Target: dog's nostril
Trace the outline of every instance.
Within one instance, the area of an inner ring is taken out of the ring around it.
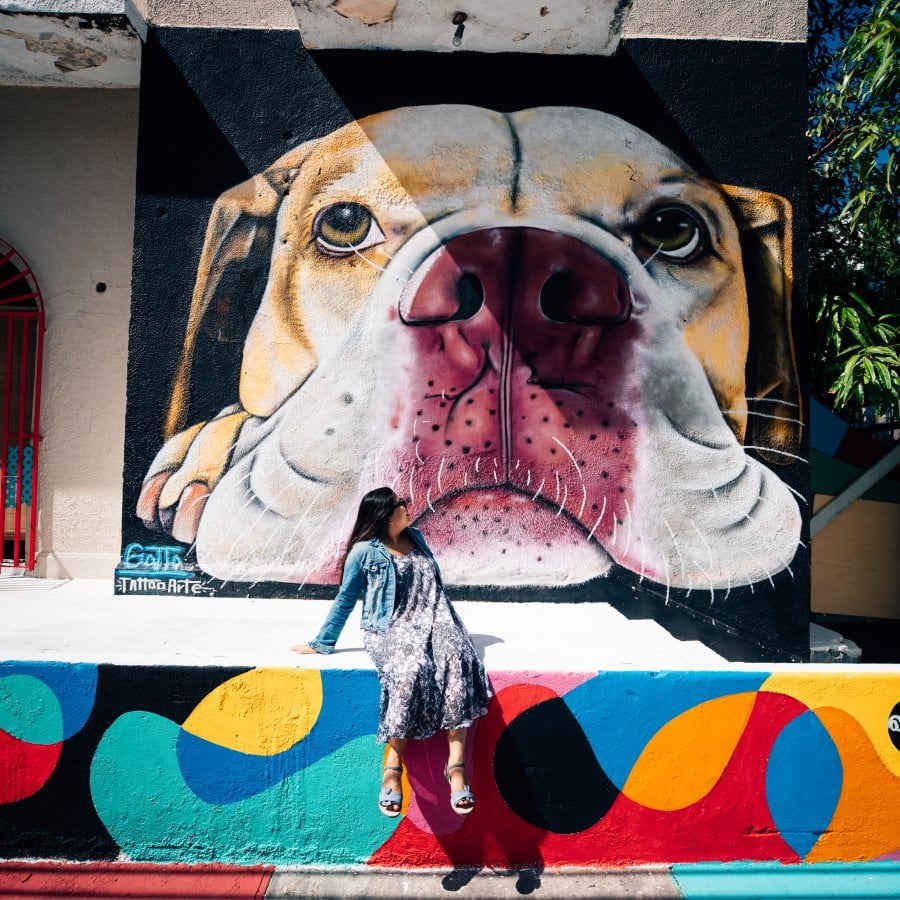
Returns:
[[[484,288],[479,278],[473,273],[464,273],[456,280],[455,290],[459,308],[452,318],[456,320],[468,319],[473,317],[481,308],[484,298]]]
[[[557,272],[550,276],[544,283],[540,291],[540,306],[545,317],[552,321],[564,323],[572,323],[576,321],[573,311],[575,288],[572,278],[566,272]]]

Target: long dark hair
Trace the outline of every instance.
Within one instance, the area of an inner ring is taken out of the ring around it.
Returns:
[[[389,487],[384,486],[370,491],[362,497],[355,522],[343,556],[342,569],[346,561],[347,556],[355,543],[377,537],[381,537],[386,530],[387,524],[397,505],[395,492]]]

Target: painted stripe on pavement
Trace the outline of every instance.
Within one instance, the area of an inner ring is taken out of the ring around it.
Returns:
[[[56,897],[79,898],[116,898],[131,897],[164,900],[180,898],[258,900],[264,897],[273,870],[270,866],[248,867],[209,864],[199,865],[162,865],[135,863],[80,863],[47,861],[32,863],[0,862],[0,896],[7,900]]]
[[[672,875],[685,900],[712,900],[716,898],[752,898],[756,900],[782,900],[787,897],[797,900],[825,898],[848,900],[855,898],[880,898],[894,900],[900,896],[900,862],[873,863],[826,863],[787,865],[775,863],[736,863],[672,865]]]

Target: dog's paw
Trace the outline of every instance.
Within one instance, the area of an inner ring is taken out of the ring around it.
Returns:
[[[170,532],[175,539],[184,543],[190,543],[194,540],[207,499],[229,466],[240,429],[250,414],[242,410],[218,417],[208,422],[198,424],[175,435],[164,444],[151,465],[141,490],[136,509],[137,514],[147,527]]]

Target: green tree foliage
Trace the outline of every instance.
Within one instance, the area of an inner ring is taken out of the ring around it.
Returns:
[[[900,121],[900,0],[809,0],[809,37],[811,173],[810,191],[810,294],[815,321],[813,345],[815,394],[850,420],[862,420],[866,410],[896,418],[900,393],[900,205],[898,199]]]

